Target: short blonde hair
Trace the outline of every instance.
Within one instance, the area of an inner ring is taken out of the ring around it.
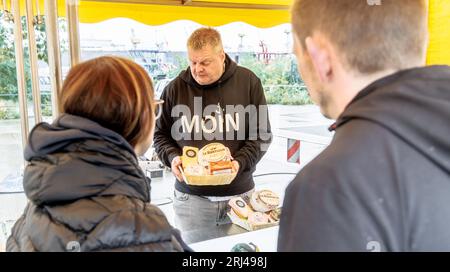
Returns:
[[[59,101],[59,107],[62,112],[83,117],[96,122],[105,127],[114,131],[122,136],[134,147],[139,143],[144,142],[153,128],[155,121],[154,112],[155,108],[154,101],[154,92],[151,79],[147,73],[142,67],[130,60],[119,57],[106,56],[97,58],[78,64],[71,69],[64,82]]]
[[[382,0],[380,5],[369,5],[368,0],[295,0],[291,10],[293,31],[298,37],[302,47],[305,48],[305,39],[316,31],[318,31],[327,37],[342,55],[343,59],[350,68],[363,74],[369,74],[388,69],[407,69],[415,61],[424,59],[427,40],[427,0]]]
[[[191,34],[187,42],[187,47],[194,50],[199,50],[206,46],[206,45],[210,45],[213,48],[218,49],[222,49],[223,47],[220,33],[216,30],[212,28],[208,27],[204,27],[196,30]]]

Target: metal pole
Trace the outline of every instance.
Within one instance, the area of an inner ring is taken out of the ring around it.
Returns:
[[[15,48],[16,70],[19,103],[20,117],[21,122],[22,144],[24,149],[26,147],[29,131],[26,91],[25,76],[24,65],[23,50],[22,29],[21,24],[20,9],[19,5],[20,0],[12,0],[11,6],[14,20],[14,28]]]
[[[32,94],[34,103],[34,107],[35,123],[37,124],[42,121],[41,108],[41,101],[39,83],[38,67],[37,48],[36,44],[34,27],[33,22],[34,15],[33,12],[33,4],[32,0],[26,0],[26,23],[28,35],[29,47],[30,60],[31,80]]]
[[[48,58],[50,75],[50,79],[52,91],[52,113],[54,120],[60,113],[58,102],[59,96],[62,85],[62,74],[60,48],[59,38],[58,31],[58,27],[57,0],[45,0],[45,19],[47,39],[48,54]]]
[[[80,43],[79,28],[78,7],[79,3],[78,0],[66,0],[66,8],[68,27],[69,39],[70,51],[71,67],[72,67],[80,62]]]
[[[40,11],[39,0],[35,0],[36,8],[36,13],[39,18],[40,15]]]

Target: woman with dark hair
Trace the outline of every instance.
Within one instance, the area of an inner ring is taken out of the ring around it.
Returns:
[[[62,114],[52,124],[40,123],[31,131],[28,144],[25,150],[25,158],[29,163],[25,170],[23,184],[29,202],[23,214],[17,221],[7,242],[7,251],[181,251],[190,249],[183,242],[178,231],[171,226],[162,212],[156,207],[150,204],[150,191],[149,182],[138,164],[137,156],[142,155],[151,144],[154,130],[156,103],[151,79],[143,68],[129,60],[117,57],[100,57],[77,65],[72,68],[64,82],[59,102],[59,109]]]

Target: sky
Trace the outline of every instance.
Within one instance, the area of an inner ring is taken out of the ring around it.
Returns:
[[[186,41],[191,32],[202,25],[191,21],[181,20],[158,26],[149,26],[133,20],[124,18],[116,18],[99,23],[93,24],[80,24],[80,32],[81,46],[83,50],[95,49],[114,50],[147,49],[156,49],[172,51],[186,51]],[[238,34],[243,34],[242,43],[244,51],[255,52],[261,52],[260,41],[264,41],[268,48],[269,52],[292,52],[292,38],[290,32],[290,24],[284,24],[270,28],[259,28],[240,22],[235,22],[215,28],[221,33],[225,51],[238,51],[241,39]]]

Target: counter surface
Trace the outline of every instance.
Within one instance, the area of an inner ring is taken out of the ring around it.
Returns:
[[[252,243],[259,247],[261,252],[276,252],[277,248],[278,231],[279,227],[277,226],[249,232],[235,225],[230,226],[224,225],[217,229],[209,232],[213,234],[221,231],[224,231],[229,236],[223,236],[218,238],[206,240],[201,242],[191,243],[188,242],[189,246],[195,251],[200,252],[230,252],[234,245],[241,243]],[[235,229],[236,227],[244,231],[239,233],[239,231]]]

